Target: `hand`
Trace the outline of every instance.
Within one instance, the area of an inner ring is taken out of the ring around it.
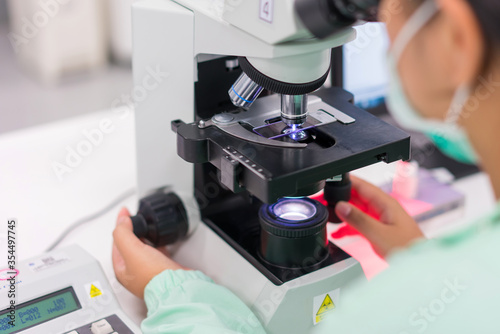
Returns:
[[[112,253],[112,258],[115,274],[119,282],[127,289],[139,298],[143,298],[145,288],[151,279],[166,269],[173,269],[171,270],[181,269],[188,270],[168,257],[169,255],[165,247],[155,248],[144,243],[134,235],[130,214],[127,209],[123,208],[118,215],[116,226],[113,235],[114,239]]]
[[[352,188],[350,203],[344,202],[339,202],[334,209],[338,217],[353,227],[370,241],[374,249],[380,256],[385,257],[391,252],[399,248],[404,248],[416,240],[424,237],[421,231],[416,223],[400,205],[396,200],[377,187],[356,177],[351,176]]]

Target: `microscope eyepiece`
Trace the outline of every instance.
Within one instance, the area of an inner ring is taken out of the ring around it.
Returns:
[[[306,28],[317,38],[323,38],[327,37],[335,32],[347,27],[351,26],[358,21],[376,21],[377,13],[380,0],[295,0],[295,11]]]

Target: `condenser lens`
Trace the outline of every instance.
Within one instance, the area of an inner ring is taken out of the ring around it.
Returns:
[[[261,235],[260,256],[270,265],[288,268],[300,268],[318,264],[328,256],[326,227],[328,215],[326,207],[319,202],[306,197],[300,198],[284,198],[271,205],[264,204],[259,211],[259,217],[261,228]]]
[[[300,199],[292,199],[290,198],[282,200],[275,204],[272,208],[273,213],[278,217],[284,219],[291,221],[303,221],[311,218],[315,215],[317,211],[315,206],[311,202]]]

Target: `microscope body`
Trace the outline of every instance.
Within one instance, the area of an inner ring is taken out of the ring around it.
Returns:
[[[325,246],[327,254],[319,255],[320,261],[313,254],[299,267],[282,267],[268,264],[258,251],[262,241],[258,212],[263,205],[273,203],[283,196],[292,196],[307,188],[310,195],[322,187],[324,180],[379,161],[389,162],[409,158],[409,136],[352,105],[352,95],[338,88],[316,91],[305,100],[312,140],[308,143],[290,141],[285,137],[274,139],[282,115],[283,99],[278,95],[263,96],[256,100],[248,111],[233,106],[226,92],[242,73],[237,57],[245,57],[252,66],[276,80],[299,86],[317,80],[329,71],[331,49],[355,39],[355,29],[347,28],[333,36],[322,40],[314,39],[293,15],[293,1],[245,1],[147,0],[135,4],[133,9],[134,71],[135,91],[140,92],[135,111],[138,189],[140,197],[165,188],[176,193],[182,199],[189,223],[189,233],[186,239],[171,246],[174,259],[188,267],[202,271],[232,291],[248,305],[269,333],[313,333],[321,327],[321,309],[327,295],[336,307],[343,307],[340,298],[342,288],[363,274],[359,263],[331,243]],[[155,72],[163,79],[158,86],[151,87],[146,79]],[[241,332],[249,332],[255,324],[249,319],[241,324]],[[261,3],[273,4],[267,10]]]
[[[319,41],[306,40],[293,43],[270,44],[306,34],[305,29],[297,28],[298,22],[286,24],[291,27],[278,35],[274,26],[259,18],[259,7],[256,1],[252,12],[256,12],[253,19],[254,27],[250,32],[254,33],[256,26],[264,26],[257,37],[226,21],[224,15],[234,17],[234,21],[242,25],[240,17],[251,17],[245,9],[255,1],[233,0],[224,1],[168,0],[149,0],[133,5],[133,56],[134,96],[136,104],[136,128],[138,181],[139,195],[143,196],[153,189],[169,185],[177,191],[192,193],[193,186],[192,165],[179,159],[175,145],[177,136],[166,128],[172,120],[181,119],[187,122],[196,121],[196,108],[197,101],[195,84],[198,80],[198,65],[223,56],[244,56],[262,63],[262,67],[268,66],[270,71],[276,72],[276,78],[289,81],[317,78],[319,73],[323,74],[329,67],[329,50],[333,47],[342,45],[354,39],[356,34],[352,28],[330,38]],[[276,1],[276,6],[289,5],[282,13],[275,9],[274,18],[292,21],[292,0]],[[152,72],[161,73],[160,84],[150,90],[146,81]],[[229,87],[213,87],[213,93],[226,95]],[[218,105],[213,113],[223,110]],[[312,68],[306,64],[322,64]],[[289,71],[295,63],[296,71]],[[240,72],[234,72],[235,81]],[[284,67],[278,60],[283,60]]]

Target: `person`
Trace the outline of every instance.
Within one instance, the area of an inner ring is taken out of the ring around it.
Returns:
[[[478,221],[470,227],[438,239],[424,240],[418,226],[395,201],[373,185],[353,177],[353,198],[349,203],[341,202],[336,206],[336,214],[366,237],[378,253],[388,258],[390,268],[369,282],[358,282],[343,290],[339,303],[329,317],[319,324],[319,332],[330,333],[499,333],[498,317],[500,294],[500,263],[496,257],[500,252],[500,204],[492,213],[477,212]],[[388,105],[395,118],[404,126],[425,132],[444,152],[458,160],[479,164],[489,176],[497,199],[500,195],[500,90],[500,2],[496,0],[381,0],[378,16],[385,22],[392,45],[387,59],[392,77],[388,97]],[[201,272],[188,270],[170,259],[164,250],[155,249],[143,243],[133,235],[129,213],[124,209],[120,213],[114,233],[113,262],[117,279],[129,290],[146,301],[149,314],[142,324],[143,333],[261,333],[265,332],[248,308],[235,295],[215,284]],[[250,329],[241,326],[253,323]]]

